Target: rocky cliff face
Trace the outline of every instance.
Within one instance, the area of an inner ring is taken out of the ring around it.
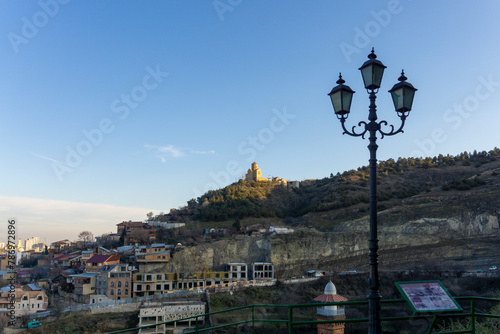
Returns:
[[[319,269],[331,271],[349,270],[358,265],[354,258],[362,258],[361,263],[367,264],[369,225],[367,218],[335,226],[332,232],[320,232],[311,228],[303,228],[289,235],[241,236],[231,240],[224,240],[185,249],[176,253],[166,269],[170,271],[188,271],[210,269],[223,270],[226,262],[252,262],[269,261],[274,263],[277,275],[297,275],[312,269]],[[404,261],[411,258],[412,249],[424,249],[424,260],[437,259],[442,261],[456,257],[455,247],[466,249],[465,245],[474,244],[480,247],[481,241],[493,238],[500,239],[500,231],[498,217],[494,215],[475,215],[463,214],[459,217],[445,218],[423,218],[402,222],[385,220],[379,226],[380,253],[391,252],[391,261]]]
[[[238,236],[230,240],[222,240],[208,244],[203,244],[196,246],[182,249],[181,251],[175,253],[172,260],[166,267],[167,271],[186,272],[196,270],[225,270],[225,263],[236,262],[243,262],[247,263],[269,261],[270,259],[271,247],[268,237],[258,237]]]

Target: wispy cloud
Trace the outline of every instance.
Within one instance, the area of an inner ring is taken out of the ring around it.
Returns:
[[[211,151],[190,151],[190,153],[197,154],[215,154],[215,151],[213,150],[209,150]]]
[[[70,167],[66,163],[44,156],[31,152],[28,152],[34,156],[44,159],[45,159],[52,162],[63,165]]]
[[[143,146],[149,150],[154,152],[154,155],[158,158],[163,162],[165,162],[170,159],[176,159],[184,157],[191,154],[215,154],[215,150],[203,151],[199,151],[186,148],[185,149],[176,147],[173,145],[160,146],[152,145],[147,145],[147,144]]]

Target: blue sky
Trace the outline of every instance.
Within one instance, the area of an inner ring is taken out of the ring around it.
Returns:
[[[42,0],[20,2],[0,1],[0,125],[2,162],[0,166],[0,220],[17,217],[20,238],[36,235],[49,242],[64,238],[76,240],[79,231],[90,230],[96,235],[117,230],[115,225],[124,220],[144,219],[147,212],[169,212],[210,189],[220,188],[237,180],[255,160],[266,176],[277,176],[291,180],[320,178],[368,164],[368,141],[343,135],[327,95],[340,73],[355,93],[348,126],[366,120],[369,101],[358,70],[374,46],[378,57],[387,67],[377,99],[379,119],[399,124],[387,91],[396,83],[402,68],[418,92],[403,134],[379,140],[378,160],[414,156],[431,156],[489,149],[499,145],[498,110],[500,103],[500,77],[498,36],[500,4],[496,1],[467,2],[463,1],[288,1],[231,0],[187,1],[114,1],[98,2]]]

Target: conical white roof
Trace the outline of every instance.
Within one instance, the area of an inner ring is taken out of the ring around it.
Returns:
[[[329,281],[325,287],[324,292],[325,295],[336,295],[337,293],[335,285],[330,281]]]

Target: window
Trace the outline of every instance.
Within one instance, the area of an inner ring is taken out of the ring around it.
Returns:
[[[157,280],[161,280],[162,279],[162,275],[157,275]]]
[[[40,294],[37,298],[37,300],[43,300],[43,298]]]
[[[127,281],[125,281],[125,287],[128,287],[129,286],[129,282]]]
[[[114,281],[111,281],[110,283],[110,287],[112,287],[113,289],[114,285]]]
[[[125,289],[125,295],[128,295],[129,294],[128,289]]]
[[[121,295],[121,289],[118,289],[117,294],[117,295]]]
[[[118,281],[118,282],[117,286],[120,287],[121,287],[122,284],[121,281]]]
[[[28,300],[28,298],[25,294],[25,296],[23,296],[22,300]]]
[[[141,281],[142,279],[142,275],[137,275],[136,277],[137,281]]]
[[[147,275],[146,278],[147,281],[151,281],[152,279],[152,275]]]
[[[157,284],[156,286],[156,290],[159,291],[161,290],[161,284]]]
[[[137,285],[137,289],[136,287],[137,291],[142,291],[142,285]]]
[[[114,289],[111,289],[110,291],[110,295],[114,295]]]

